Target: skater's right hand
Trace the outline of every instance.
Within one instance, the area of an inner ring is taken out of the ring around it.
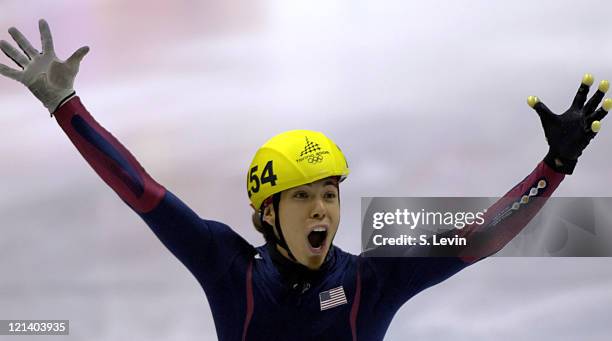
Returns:
[[[37,51],[20,31],[12,26],[8,31],[19,47],[20,51],[4,40],[0,41],[0,49],[22,69],[20,70],[14,69],[0,63],[0,74],[15,80],[25,85],[43,104],[51,114],[63,103],[74,95],[73,83],[78,72],[80,63],[89,50],[87,46],[81,47],[76,51],[65,61],[59,60],[55,53],[50,29],[46,21],[41,19],[39,25],[42,44],[42,52]]]

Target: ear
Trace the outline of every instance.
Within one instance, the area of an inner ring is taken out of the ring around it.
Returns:
[[[275,210],[273,209],[273,205],[269,204],[264,209],[263,220],[270,225],[274,227],[275,225],[275,218],[276,220],[275,214]]]

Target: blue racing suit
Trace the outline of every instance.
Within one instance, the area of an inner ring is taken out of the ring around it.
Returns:
[[[203,287],[212,311],[219,340],[382,340],[394,315],[405,302],[421,291],[446,279],[483,257],[411,257],[383,258],[349,254],[336,246],[332,246],[322,267],[316,271],[312,271],[283,257],[270,243],[255,248],[224,223],[202,219],[173,194],[153,180],[131,154],[107,131],[98,124],[82,105],[78,97],[74,97],[54,113],[58,123],[95,172],[141,217],[161,241],[189,270]],[[555,172],[541,161],[536,169],[489,209],[486,218],[490,219],[510,205],[514,199],[537,188],[541,189],[542,201],[526,206],[497,225],[496,237],[483,245],[482,255],[489,255],[499,250],[521,230],[537,212],[563,179],[565,175]],[[464,228],[462,234],[469,237],[476,228]]]

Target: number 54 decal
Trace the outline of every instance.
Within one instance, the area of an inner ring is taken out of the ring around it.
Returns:
[[[266,163],[260,177],[257,172],[258,168],[257,164],[251,168],[249,174],[249,182],[252,184],[248,192],[249,198],[254,193],[259,192],[261,186],[269,182],[271,186],[276,186],[277,177],[273,171],[273,161],[271,160]]]

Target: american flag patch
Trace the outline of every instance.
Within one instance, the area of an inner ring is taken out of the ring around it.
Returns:
[[[320,303],[320,307],[321,311],[323,311],[337,306],[342,305],[347,303],[347,301],[343,287],[339,286],[340,287],[335,288],[319,293]]]

